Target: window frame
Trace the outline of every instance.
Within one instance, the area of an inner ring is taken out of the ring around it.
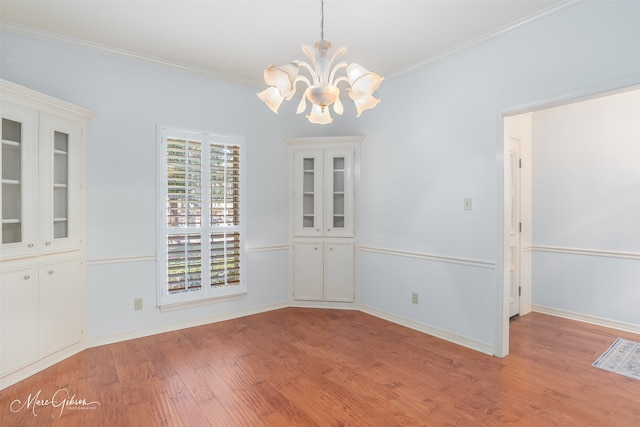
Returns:
[[[244,136],[221,134],[210,132],[188,130],[165,126],[158,126],[157,173],[157,246],[156,250],[157,268],[157,305],[162,310],[199,305],[225,299],[241,297],[246,294],[246,271],[244,242],[245,228],[245,166],[245,140]],[[168,226],[168,168],[167,141],[172,139],[200,142],[200,225]],[[212,225],[210,220],[211,210],[211,164],[210,145],[237,146],[239,153],[239,212],[237,225]],[[199,289],[173,293],[169,292],[168,266],[168,236],[191,236],[200,235],[200,276],[201,285]],[[236,285],[210,286],[211,268],[211,240],[213,235],[231,235],[236,233],[240,235],[237,241],[239,248],[240,279]]]

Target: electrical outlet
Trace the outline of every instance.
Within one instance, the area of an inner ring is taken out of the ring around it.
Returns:
[[[417,292],[413,292],[412,295],[412,303],[414,304],[418,304],[418,294]]]
[[[134,310],[137,311],[142,310],[143,308],[143,299],[141,298],[135,298],[134,301]]]

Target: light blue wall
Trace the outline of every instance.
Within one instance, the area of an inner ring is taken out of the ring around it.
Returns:
[[[501,271],[501,191],[499,158],[502,126],[501,113],[521,106],[559,99],[569,94],[584,93],[596,87],[615,86],[619,81],[640,80],[640,2],[591,2],[500,38],[458,53],[405,77],[386,82],[380,91],[382,104],[361,119],[368,138],[362,148],[361,246],[413,252],[418,258],[399,262],[394,255],[364,254],[360,260],[361,284],[360,299],[363,304],[490,345],[499,341],[496,324],[497,300],[494,296]],[[420,259],[425,255],[498,263],[496,269],[472,268],[459,264]],[[472,197],[473,210],[463,211],[463,199]],[[410,294],[420,291],[420,305],[412,305]]]
[[[93,110],[99,114],[90,124],[88,159],[88,256],[90,260],[154,255],[155,169],[156,125],[163,124],[247,136],[247,244],[250,248],[287,243],[287,155],[283,137],[330,135],[367,135],[362,147],[359,228],[360,245],[436,256],[434,261],[366,251],[359,252],[359,299],[365,305],[491,346],[496,342],[497,274],[492,266],[499,259],[500,191],[499,186],[500,112],[518,105],[556,97],[640,73],[640,2],[592,2],[504,37],[465,50],[404,77],[385,81],[379,92],[383,103],[357,120],[342,116],[330,127],[314,127],[293,114],[296,105],[285,104],[277,117],[255,100],[255,90],[206,77],[51,42],[2,32],[1,77]],[[155,297],[155,269],[152,262],[120,264],[96,264],[89,268],[89,336],[99,337],[201,318],[213,313],[247,309],[287,299],[287,257],[285,251],[249,253],[249,296],[243,300],[169,313],[148,309],[132,312],[132,298],[142,296],[147,302]],[[421,291],[420,305],[411,305],[411,291]],[[473,198],[473,211],[463,211],[463,198]],[[462,263],[439,262],[437,257],[451,257]],[[483,266],[463,265],[479,261]]]
[[[623,93],[537,112],[532,115],[533,203],[533,266],[532,288],[533,304],[546,309],[556,309],[640,326],[640,88]]]
[[[157,125],[166,125],[189,129],[244,135],[246,139],[246,249],[252,249],[287,244],[287,200],[288,171],[287,146],[282,141],[293,118],[282,115],[275,117],[257,98],[253,89],[145,62],[98,53],[75,46],[2,32],[2,78],[93,110],[98,116],[88,124],[87,182],[88,334],[90,339],[165,327],[230,312],[245,311],[288,300],[287,267],[287,251],[250,251],[246,258],[248,297],[234,301],[161,314],[156,308],[156,266],[153,260],[156,250],[156,165]],[[144,311],[133,312],[133,298],[144,298]],[[138,262],[122,262],[127,257],[141,257]]]

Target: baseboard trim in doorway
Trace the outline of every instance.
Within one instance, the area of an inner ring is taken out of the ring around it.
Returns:
[[[484,342],[479,341],[435,327],[400,316],[369,306],[360,304],[359,310],[363,312],[371,315],[391,322],[450,342],[465,347],[490,355],[494,355],[494,349],[492,345]]]
[[[532,311],[555,316],[583,322],[605,327],[611,328],[631,333],[640,334],[640,325],[603,318],[580,313],[573,312],[545,306],[536,305],[532,305]]]

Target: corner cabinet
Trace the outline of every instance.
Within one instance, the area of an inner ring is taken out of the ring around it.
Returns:
[[[92,112],[4,80],[0,80],[2,126],[0,211],[2,220],[0,235],[0,389],[73,353],[73,346],[82,342],[85,328],[86,281],[85,276],[85,170],[86,122],[94,116]]]
[[[355,300],[355,216],[359,150],[363,137],[333,137],[329,138],[293,138],[284,140],[289,144],[290,162],[290,271],[291,293],[294,301],[311,301],[351,303]]]

